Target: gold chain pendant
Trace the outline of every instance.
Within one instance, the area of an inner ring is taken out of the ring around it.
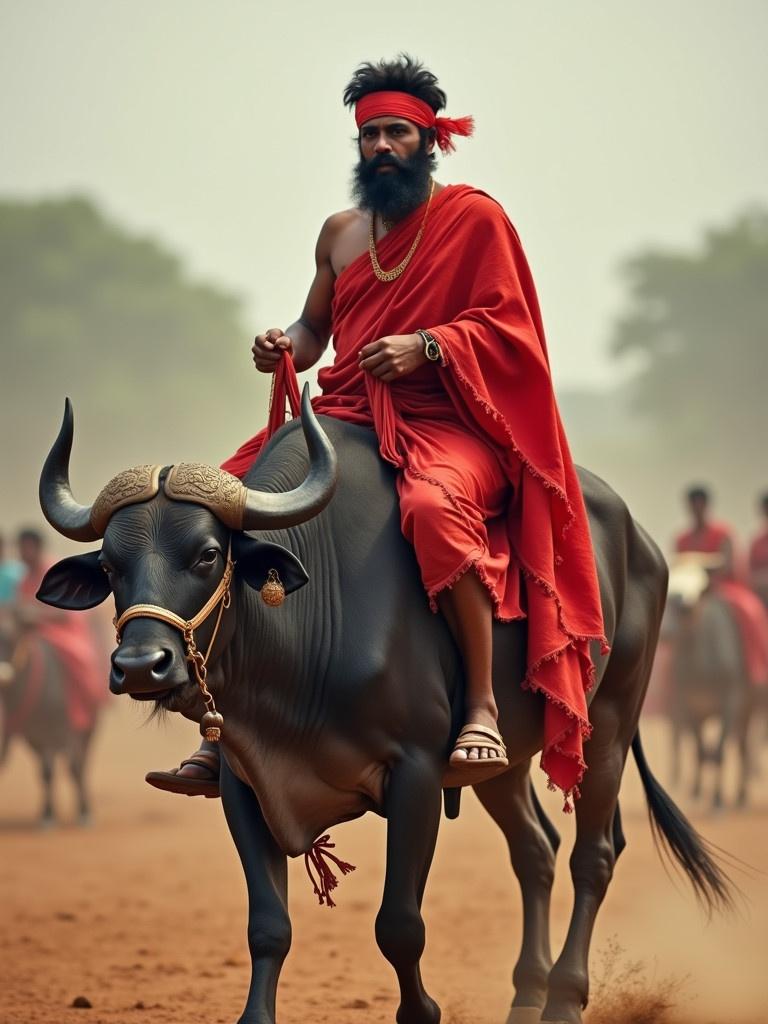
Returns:
[[[375,241],[375,214],[372,214],[369,230],[369,252],[373,270],[378,280],[382,282],[390,282],[400,277],[409,264],[418,246],[423,234],[434,190],[435,182],[432,180],[425,212],[417,234],[407,254],[395,268],[385,271],[381,266],[378,260]]]

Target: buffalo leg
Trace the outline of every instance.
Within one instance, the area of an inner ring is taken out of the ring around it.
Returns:
[[[746,807],[748,800],[748,787],[751,773],[752,757],[750,738],[750,726],[752,707],[751,695],[743,700],[736,727],[736,735],[739,757],[739,776],[736,800],[737,806],[741,808]]]
[[[379,948],[396,971],[400,988],[401,1001],[396,1017],[398,1024],[439,1024],[440,1008],[424,991],[419,965],[425,943],[425,928],[421,912],[421,904],[438,832],[441,804],[441,771],[439,765],[423,755],[407,755],[391,769],[386,795],[387,839],[386,875],[382,903],[376,921],[376,937]]]
[[[555,868],[556,836],[553,825],[551,838],[544,829],[534,804],[529,774],[529,761],[512,768],[508,773],[475,787],[478,798],[502,831],[507,842],[512,866],[520,886],[523,906],[523,930],[521,950],[512,976],[515,992],[508,1024],[537,1018],[546,1001],[548,977],[552,967],[549,930],[550,900]]]
[[[238,1024],[274,1024],[277,985],[280,971],[291,944],[291,927],[287,909],[287,868],[286,857],[277,846],[265,822],[258,802],[252,790],[235,777],[222,757],[220,782],[221,796],[226,819],[241,860],[246,880],[249,900],[248,923],[248,941],[252,966],[251,982],[245,1008]]]
[[[78,804],[78,822],[82,827],[90,824],[91,818],[90,803],[86,780],[86,763],[92,737],[92,730],[88,731],[77,733],[73,739],[69,757],[69,769],[76,789]]]
[[[40,826],[46,828],[52,826],[55,821],[53,801],[53,789],[54,755],[50,750],[43,750],[38,752],[40,763],[40,775],[43,791],[43,805],[40,820]]]
[[[695,773],[690,793],[691,799],[697,800],[701,798],[703,769],[707,756],[703,733],[703,723],[697,718],[692,725],[692,729],[695,742]]]
[[[712,758],[714,765],[714,786],[712,798],[712,810],[721,810],[723,806],[723,774],[726,744],[733,728],[734,717],[733,698],[727,700],[721,720],[719,724],[720,728],[719,738],[712,753]]]
[[[575,802],[577,829],[570,865],[574,894],[574,904],[568,932],[563,949],[549,976],[547,1001],[541,1017],[542,1023],[582,1024],[581,1010],[587,1004],[589,988],[588,969],[588,952],[596,916],[612,876],[617,854],[614,844],[614,828],[620,781],[631,737],[626,728],[627,717],[615,703],[601,703],[598,698],[593,705],[591,715],[594,732],[587,749],[589,767],[581,785],[581,798]]]
[[[672,785],[676,787],[680,785],[681,777],[681,751],[683,740],[683,728],[679,711],[676,707],[670,719],[670,738],[671,760],[670,780]]]

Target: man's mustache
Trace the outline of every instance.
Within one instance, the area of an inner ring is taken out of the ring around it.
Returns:
[[[377,154],[365,163],[365,166],[371,173],[382,167],[389,166],[393,166],[402,171],[407,166],[406,162],[401,160],[393,154]]]

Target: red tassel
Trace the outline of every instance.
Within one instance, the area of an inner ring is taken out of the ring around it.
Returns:
[[[438,145],[442,152],[446,153],[455,151],[455,146],[451,137],[453,135],[468,137],[474,133],[474,119],[471,115],[454,119],[443,117],[435,118],[436,140]]]
[[[311,849],[305,855],[305,867],[320,905],[324,904],[330,908],[336,907],[335,903],[329,893],[338,886],[338,880],[326,860],[332,861],[344,876],[355,870],[355,866],[346,862],[342,861],[329,851],[335,848],[335,843],[330,843],[330,834],[322,836],[314,842]],[[312,868],[317,872],[318,879],[316,880]]]

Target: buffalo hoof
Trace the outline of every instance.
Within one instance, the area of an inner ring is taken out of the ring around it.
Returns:
[[[423,1000],[420,1000],[420,1004],[410,1003],[407,1006],[402,1003],[396,1015],[396,1024],[440,1024],[441,1018],[441,1009],[430,997],[425,995]]]
[[[517,1007],[512,1006],[506,1024],[540,1024],[541,1018],[541,1009],[536,1007],[525,1007],[521,1006]]]

